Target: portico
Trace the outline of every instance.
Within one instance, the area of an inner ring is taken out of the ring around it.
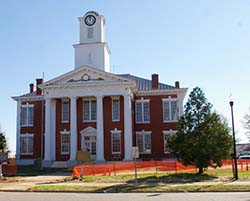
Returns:
[[[56,103],[58,99],[68,99],[70,107],[69,131],[70,135],[70,140],[69,163],[74,164],[77,151],[80,147],[78,145],[78,140],[83,141],[77,136],[81,136],[78,127],[79,109],[76,101],[79,99],[85,100],[91,97],[96,103],[96,118],[91,121],[86,121],[86,123],[93,122],[95,123],[96,135],[96,162],[101,162],[105,161],[104,136],[104,111],[107,112],[103,107],[103,103],[104,97],[122,97],[124,101],[123,105],[124,109],[124,123],[124,129],[123,133],[124,137],[124,160],[132,160],[131,150],[132,144],[132,115],[131,100],[134,98],[131,92],[134,88],[134,82],[114,81],[107,81],[103,76],[102,80],[89,83],[85,81],[80,81],[70,85],[65,84],[65,81],[55,81],[52,83],[45,82],[41,87],[44,91],[45,107],[45,150],[44,165],[50,165],[53,161],[57,160],[56,153],[56,130],[58,130],[56,122],[58,115],[60,115],[56,109]],[[82,71],[88,70],[88,74],[91,80],[91,69],[82,67]],[[83,116],[84,110],[80,116],[83,125],[85,122]],[[72,80],[71,76],[67,76],[66,80]],[[82,72],[78,68],[77,71]],[[118,85],[115,89],[114,85]],[[94,111],[94,106],[92,106]]]

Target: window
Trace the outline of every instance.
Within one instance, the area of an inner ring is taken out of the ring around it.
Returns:
[[[33,153],[33,134],[20,134],[20,154],[25,155],[32,155]]]
[[[139,148],[139,153],[144,154],[150,154],[151,152],[151,132],[147,132],[144,131],[140,132],[136,132],[136,144]]]
[[[170,130],[168,131],[163,131],[164,143],[164,153],[167,153],[165,154],[170,153],[170,149],[167,142],[169,136],[172,134],[176,133],[176,131]]]
[[[69,122],[69,101],[68,100],[64,100],[63,102],[62,100],[62,122]]]
[[[111,131],[111,136],[112,140],[111,138],[112,148],[112,154],[120,154],[121,152],[121,131],[114,130],[116,131]]]
[[[61,154],[69,154],[70,152],[70,132],[65,130],[63,131],[61,131]]]
[[[143,100],[138,100],[137,99],[135,108],[136,112],[136,123],[149,123],[150,121],[150,105],[149,100],[145,100],[141,99]]]
[[[119,99],[112,99],[112,121],[119,121],[120,119],[120,108]]]
[[[87,30],[87,38],[89,39],[93,38],[93,27],[88,27]]]
[[[178,114],[177,99],[163,99],[163,121],[166,122],[173,121],[177,121],[178,119]]]
[[[33,126],[34,112],[34,105],[22,105],[21,108],[21,126]]]
[[[86,121],[96,121],[96,100],[84,100],[84,104],[83,109],[84,109],[83,114],[84,115],[83,120]]]

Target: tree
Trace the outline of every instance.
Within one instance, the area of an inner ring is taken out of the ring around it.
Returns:
[[[186,165],[195,165],[199,168],[199,173],[203,173],[204,169],[209,166],[216,167],[222,165],[221,160],[229,156],[232,143],[232,138],[229,133],[229,128],[225,121],[217,114],[215,112],[211,112],[212,105],[208,102],[202,90],[196,86],[190,94],[187,103],[186,103],[183,116],[180,119],[178,125],[177,133],[169,137],[168,142],[173,154],[176,155],[178,160],[182,162]]]
[[[0,152],[5,152],[7,149],[7,143],[6,138],[3,132],[1,130],[0,132]]]
[[[243,125],[246,130],[246,135],[250,141],[250,107],[249,109],[249,113],[244,116],[243,119]]]

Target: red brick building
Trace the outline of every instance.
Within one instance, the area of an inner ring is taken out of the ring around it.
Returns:
[[[104,17],[92,11],[79,18],[80,24],[80,43],[74,46],[75,50],[75,69],[51,80],[45,82],[41,79],[36,79],[36,87],[31,83],[29,93],[12,98],[17,101],[17,137],[16,156],[18,164],[29,164],[42,157],[44,166],[55,166],[62,161],[68,165],[74,165],[77,150],[86,149],[91,153],[92,159],[98,162],[116,160],[132,160],[132,146],[139,146],[139,158],[170,158],[167,143],[167,138],[170,134],[175,132],[178,120],[183,111],[183,102],[187,89],[181,88],[178,81],[172,86],[158,82],[158,74],[153,74],[150,80],[128,74],[115,74],[109,73],[109,59],[110,51],[105,40],[105,21]]]

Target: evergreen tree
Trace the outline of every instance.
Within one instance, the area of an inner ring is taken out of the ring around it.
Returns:
[[[7,149],[7,143],[6,138],[3,132],[1,130],[0,132],[0,152],[5,152]]]
[[[219,115],[214,112],[211,112],[212,105],[208,102],[202,90],[198,87],[195,87],[189,96],[188,102],[186,103],[183,116],[179,120],[177,133],[169,137],[168,141],[171,151],[176,155],[178,159],[186,165],[195,165],[199,168],[199,173],[203,173],[204,169],[209,166],[216,167],[222,165],[221,160],[228,157],[230,154],[230,150],[232,142],[232,138],[229,133],[229,128],[225,121],[223,121]]]

